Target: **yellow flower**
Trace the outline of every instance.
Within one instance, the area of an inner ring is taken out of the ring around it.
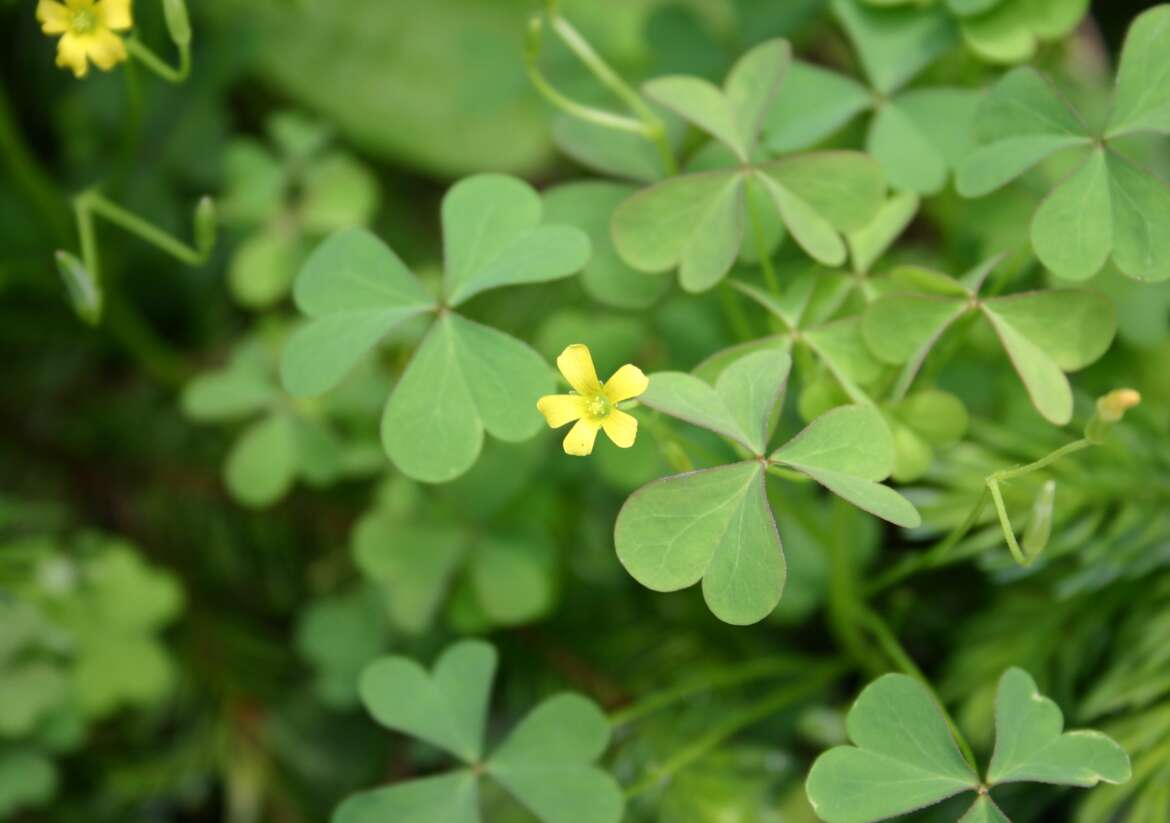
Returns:
[[[567,347],[557,359],[557,366],[576,394],[548,395],[540,398],[537,406],[551,428],[558,428],[572,421],[576,421],[562,443],[566,454],[581,456],[589,455],[592,451],[598,430],[603,429],[612,442],[624,449],[634,444],[637,432],[637,419],[616,407],[619,402],[640,396],[648,386],[648,378],[635,365],[627,364],[618,369],[603,386],[599,381],[588,347],[581,344],[574,344]]]
[[[127,54],[124,42],[115,32],[132,28],[131,0],[39,0],[35,15],[46,35],[60,35],[56,62],[59,67],[71,69],[78,79],[87,75],[89,59],[102,70],[111,70],[118,62],[126,60]]]

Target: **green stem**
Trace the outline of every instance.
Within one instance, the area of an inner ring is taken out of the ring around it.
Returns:
[[[756,250],[760,265],[763,271],[766,284],[773,294],[778,295],[782,292],[772,264],[771,256],[768,252],[764,242],[763,231],[757,208],[753,197],[747,196],[747,201],[749,218],[751,223]]]
[[[846,668],[843,664],[838,663],[824,666],[818,673],[804,675],[799,682],[792,684],[775,692],[768,697],[733,714],[706,734],[679,749],[661,765],[626,789],[627,798],[636,796],[661,785],[681,770],[717,747],[732,736],[777,712],[822,691],[825,686],[841,674]]]
[[[651,142],[658,149],[665,175],[670,176],[677,172],[677,166],[664,123],[642,98],[593,48],[571,23],[560,15],[555,0],[547,2],[547,15],[554,33],[601,84],[626,105],[636,118],[622,116],[578,102],[557,90],[545,77],[539,65],[542,48],[543,19],[538,15],[530,21],[525,59],[528,76],[535,87],[549,102],[575,117],[605,127],[637,134]]]
[[[99,215],[169,254],[187,265],[195,266],[205,262],[205,257],[199,251],[127,210],[110,201],[96,191],[90,190],[79,196],[75,202],[79,221],[79,229],[83,229],[83,214],[89,219],[89,213]],[[85,258],[86,265],[90,265],[90,258]],[[83,255],[86,253],[83,235]],[[92,263],[96,265],[96,256]]]
[[[755,334],[747,317],[739,301],[739,293],[725,281],[718,286],[721,307],[726,320],[739,341],[748,341],[755,339]]]
[[[985,489],[962,523],[955,528],[944,538],[925,551],[908,558],[874,581],[866,589],[866,595],[871,597],[913,575],[921,571],[941,566],[952,560],[951,551],[971,530],[979,520],[988,499],[988,491]]]
[[[1056,449],[1040,459],[1028,464],[995,472],[986,478],[985,483],[993,501],[1001,528],[1010,552],[1017,563],[1022,566],[1029,566],[1031,561],[1019,545],[1002,496],[1000,484],[1026,475],[1049,466],[1064,457],[1094,445],[1092,441],[1082,438]]]
[[[189,76],[191,67],[190,48],[188,44],[176,44],[179,54],[179,68],[172,67],[136,37],[130,37],[125,42],[129,55],[137,60],[165,81],[174,84],[179,84],[185,81]]]
[[[779,675],[803,671],[809,667],[808,661],[789,656],[761,658],[716,669],[685,683],[653,694],[610,715],[610,724],[615,727],[632,723],[672,705],[695,695],[723,690]]]
[[[859,591],[859,582],[854,563],[847,546],[833,535],[827,535],[822,543],[829,555],[829,588],[827,600],[827,616],[830,627],[836,639],[857,665],[871,677],[876,677],[886,671],[886,667],[860,631],[859,621],[866,608]]]

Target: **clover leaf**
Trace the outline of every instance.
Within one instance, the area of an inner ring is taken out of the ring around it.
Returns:
[[[983,60],[994,63],[1016,63],[1032,58],[1040,43],[1060,40],[1072,32],[1088,10],[1089,0],[1051,0],[1041,3],[1023,0],[935,0],[934,5],[952,16],[967,47]],[[931,0],[864,0],[876,10],[891,7],[918,7],[931,4]]]
[[[726,437],[753,456],[749,460],[662,478],[639,489],[624,504],[615,523],[614,541],[619,560],[636,580],[655,591],[676,591],[702,581],[703,597],[714,615],[725,622],[742,625],[758,622],[773,611],[780,599],[788,571],[775,519],[766,497],[765,476],[770,465],[799,471],[857,506],[899,525],[916,526],[919,515],[904,498],[876,481],[888,476],[893,464],[893,446],[889,431],[873,407],[845,406],[820,417],[789,442],[768,455],[767,446],[792,363],[786,353],[767,349],[743,356],[724,369],[713,386],[690,374],[671,372],[651,374],[648,390],[639,399],[644,405]]]
[[[764,118],[781,85],[791,59],[788,42],[774,39],[749,51],[734,65],[722,90],[699,78],[678,76],[655,79],[644,85],[645,95],[712,136],[735,157],[731,167],[685,174],[651,186],[626,199],[614,213],[611,226],[615,247],[623,259],[635,269],[652,273],[678,269],[680,286],[691,292],[705,291],[721,281],[741,252],[746,226],[778,218],[798,245],[814,259],[834,266],[845,261],[847,249],[840,233],[859,229],[871,220],[881,203],[885,186],[877,165],[865,155],[848,151],[820,152],[758,163],[759,139]]]
[[[568,692],[546,699],[524,717],[502,743],[486,754],[485,735],[489,697],[498,659],[494,647],[481,641],[465,640],[446,648],[429,673],[408,657],[386,657],[372,663],[363,673],[359,690],[368,711],[383,726],[433,744],[460,759],[468,768],[353,795],[340,805],[331,819],[336,823],[377,823],[388,820],[418,820],[474,823],[479,820],[478,785],[486,777],[498,783],[543,823],[619,823],[625,804],[618,784],[594,763],[609,745],[610,723],[594,702]]]
[[[207,372],[192,379],[185,387],[180,402],[187,417],[195,421],[230,423],[252,419],[229,449],[223,470],[226,487],[235,499],[248,506],[259,508],[272,505],[285,496],[298,478],[313,486],[327,485],[348,474],[360,474],[371,468],[365,456],[369,451],[361,441],[342,440],[326,407],[292,401],[278,386],[277,361],[269,343],[256,336],[239,345],[224,368]],[[380,381],[372,374],[364,375],[376,388]]]
[[[900,273],[902,285],[918,289],[918,293],[895,293],[877,299],[867,308],[861,327],[867,343],[879,360],[905,367],[900,381],[908,386],[941,336],[960,318],[973,312],[989,321],[1038,412],[1050,422],[1063,426],[1071,420],[1073,408],[1072,391],[1065,373],[1083,368],[1100,358],[1111,344],[1117,326],[1112,305],[1103,296],[1088,290],[1048,290],[985,298],[978,293],[996,261],[990,261],[973,270],[962,283],[927,270],[903,269]]]
[[[352,547],[357,567],[378,589],[392,624],[406,633],[418,634],[430,627],[439,608],[450,592],[458,587],[467,589],[487,621],[494,625],[515,625],[529,622],[547,611],[553,600],[553,553],[548,542],[508,533],[482,534],[453,522],[420,523],[407,520],[382,506],[365,515],[357,524],[352,535]]]
[[[337,233],[314,252],[297,278],[294,294],[298,306],[311,320],[290,338],[282,360],[282,382],[294,396],[316,395],[331,389],[386,336],[408,320],[428,314],[437,315],[386,404],[381,428],[384,448],[393,462],[408,476],[428,482],[447,482],[469,469],[481,451],[485,431],[505,441],[523,441],[538,432],[542,422],[532,411],[538,397],[553,390],[552,376],[542,359],[523,342],[450,311],[483,291],[504,286],[561,279],[581,269],[590,255],[588,236],[574,227],[543,224],[543,205],[538,194],[520,179],[486,173],[465,179],[449,190],[442,203],[445,266],[442,301],[436,300],[388,247],[368,232],[353,230]]]
[[[866,823],[906,814],[970,790],[980,793],[960,823],[981,823],[1009,821],[990,796],[993,790],[1004,783],[1027,781],[1086,787],[1102,782],[1123,783],[1130,779],[1130,763],[1126,752],[1105,734],[1091,730],[1063,731],[1063,715],[1054,702],[1040,694],[1031,676],[1020,668],[1010,668],[1000,678],[996,700],[996,743],[984,780],[960,752],[943,713],[928,689],[916,679],[902,674],[887,674],[865,687],[850,710],[845,723],[853,746],[838,746],[822,754],[812,766],[805,786],[817,815],[828,823]]]
[[[347,152],[328,149],[329,135],[323,125],[288,111],[272,116],[267,125],[268,136],[278,149],[275,153],[259,142],[248,139],[234,140],[227,148],[225,159],[227,183],[220,209],[225,221],[246,231],[228,266],[228,285],[237,301],[248,308],[267,308],[285,297],[305,256],[308,243],[338,229],[367,223],[377,209],[379,197],[377,182],[370,171]]]
[[[866,150],[880,165],[893,189],[933,195],[943,188],[951,171],[973,147],[970,135],[979,94],[974,90],[941,87],[905,90],[911,80],[952,45],[956,38],[947,16],[939,9],[923,8],[888,10],[871,9],[853,0],[837,0],[832,7],[854,45],[869,83],[869,88],[850,78],[812,64],[794,61],[784,84],[765,121],[763,143],[774,151],[792,151],[810,147],[846,125],[862,112],[873,111],[865,137]]]
[[[1120,271],[1139,280],[1158,281],[1170,278],[1170,185],[1126,159],[1113,141],[1140,132],[1170,134],[1170,105],[1163,90],[1170,75],[1170,56],[1161,44],[1170,25],[1170,5],[1161,5],[1137,17],[1125,41],[1114,94],[1113,110],[1103,134],[1090,129],[1033,68],[1019,68],[1007,74],[993,87],[979,109],[978,128],[983,144],[964,161],[958,173],[958,192],[967,197],[979,197],[1011,181],[1031,167],[1059,151],[1075,149],[1082,160],[1076,170],[1047,196],[1035,213],[1031,225],[1032,246],[1039,260],[1059,277],[1082,280],[1096,274],[1110,258]]]

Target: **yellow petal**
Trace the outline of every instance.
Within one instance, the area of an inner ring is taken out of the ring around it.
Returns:
[[[644,393],[648,386],[649,380],[639,368],[631,364],[626,364],[611,376],[604,386],[604,393],[611,403],[615,403],[634,398]]]
[[[87,74],[88,66],[86,55],[87,47],[86,38],[79,37],[70,32],[66,32],[59,40],[56,61],[57,66],[71,69],[77,78],[81,78]]]
[[[577,456],[586,456],[591,454],[597,434],[601,424],[585,417],[577,421],[564,438],[563,445],[564,450],[567,454]]]
[[[43,33],[51,35],[64,33],[68,30],[70,16],[67,7],[55,0],[40,0],[36,9],[36,18],[41,25]]]
[[[577,395],[548,395],[540,398],[537,403],[537,409],[545,418],[550,428],[559,428],[567,423],[585,416],[585,398]]]
[[[574,344],[567,346],[557,359],[557,366],[572,388],[582,395],[595,395],[601,391],[601,386],[588,347],[582,344]]]
[[[114,67],[117,63],[126,59],[127,55],[124,43],[119,36],[105,29],[100,29],[85,38],[86,50],[90,58],[100,69],[108,71]]]
[[[618,409],[613,409],[605,418],[602,424],[605,432],[612,442],[620,448],[630,448],[634,443],[636,438],[638,425],[635,417]]]
[[[131,28],[133,24],[131,10],[131,0],[101,0],[100,5],[104,23],[107,28],[114,30],[123,30]]]

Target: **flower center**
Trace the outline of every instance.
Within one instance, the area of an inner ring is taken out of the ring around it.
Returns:
[[[591,418],[598,419],[602,419],[608,415],[612,407],[610,401],[603,395],[599,394],[592,397],[587,401],[586,408],[587,413]]]
[[[83,8],[74,12],[71,21],[71,29],[76,34],[82,35],[92,33],[97,27],[97,16],[95,12],[92,8]]]

